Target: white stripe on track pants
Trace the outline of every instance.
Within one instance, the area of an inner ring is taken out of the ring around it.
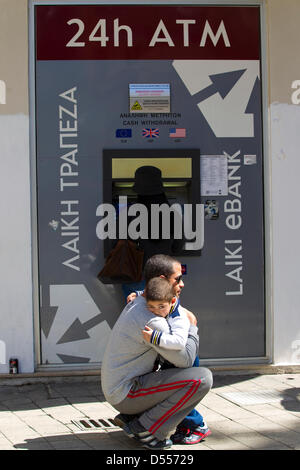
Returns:
[[[141,414],[139,418],[140,423],[156,437],[161,441],[170,435],[176,427],[186,416],[204,397],[208,393],[212,386],[212,374],[209,369],[202,367],[194,367],[190,368],[174,368],[152,372],[136,378],[135,382],[127,396],[120,404],[113,405],[119,412],[127,414]]]

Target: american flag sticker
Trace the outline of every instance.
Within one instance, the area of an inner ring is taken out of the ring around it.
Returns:
[[[145,128],[142,131],[142,136],[145,138],[158,138],[159,136],[159,129],[157,128],[153,129]]]
[[[184,128],[171,128],[169,133],[169,137],[174,138],[185,138],[186,136],[186,129]]]

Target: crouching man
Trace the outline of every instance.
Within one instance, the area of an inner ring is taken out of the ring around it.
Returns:
[[[125,420],[123,430],[128,436],[136,439],[145,447],[152,449],[166,449],[172,447],[172,442],[169,438],[180,422],[188,415],[210,390],[212,386],[212,374],[206,367],[193,367],[198,351],[199,342],[196,318],[180,306],[178,307],[187,313],[190,323],[188,337],[184,349],[174,350],[163,348],[145,340],[142,333],[146,325],[153,330],[160,330],[169,333],[169,329],[166,322],[161,323],[161,318],[150,311],[147,307],[145,297],[141,294],[134,301],[127,304],[114,326],[105,351],[101,369],[102,389],[106,399],[121,415]],[[147,286],[147,263],[149,267],[149,277],[162,276],[168,279],[174,290],[174,295],[178,297],[183,284],[181,278],[181,264],[169,256],[163,255],[156,255],[147,261],[145,268],[145,277]],[[162,357],[174,366],[170,368],[155,370],[155,364],[158,356]]]

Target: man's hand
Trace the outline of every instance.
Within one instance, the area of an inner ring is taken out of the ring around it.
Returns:
[[[149,327],[146,325],[144,328],[144,330],[142,330],[142,334],[145,341],[150,343],[151,341],[151,337],[153,330]]]
[[[132,293],[128,295],[127,299],[127,303],[128,303],[134,300],[137,296],[138,295],[134,292],[132,292]]]
[[[186,309],[185,307],[184,309],[189,320],[191,324],[197,326],[197,320],[194,314]]]

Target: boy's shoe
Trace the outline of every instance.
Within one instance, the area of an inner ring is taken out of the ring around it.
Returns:
[[[208,427],[202,427],[198,426],[195,430],[190,430],[190,432],[183,440],[183,444],[196,444],[200,442],[205,439],[205,438],[211,434],[211,432]]]
[[[204,422],[203,426],[198,426],[194,429],[189,429],[182,426],[178,426],[175,433],[171,436],[171,440],[172,440],[174,444],[196,444],[200,442],[212,433]]]
[[[174,434],[170,436],[171,440],[172,440],[173,444],[177,444],[181,443],[183,439],[187,436],[190,431],[189,429],[181,425],[178,425],[176,429]]]

